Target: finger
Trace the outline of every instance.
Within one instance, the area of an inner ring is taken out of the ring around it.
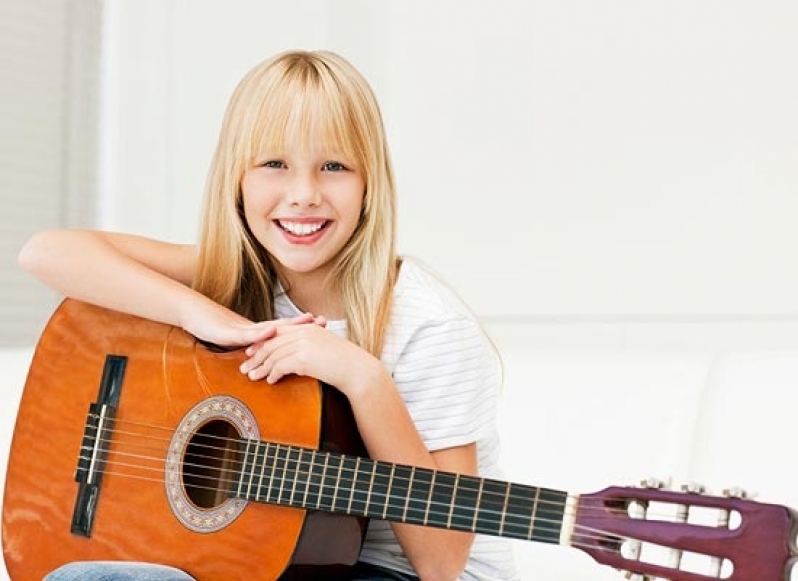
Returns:
[[[289,318],[278,319],[271,322],[276,326],[300,325],[310,323],[314,321],[314,316],[310,313],[305,313]]]
[[[247,373],[248,378],[254,381],[265,379],[270,384],[275,383],[286,375],[299,372],[296,368],[296,347],[293,340],[289,340],[269,345],[269,349],[263,349],[259,350],[258,354],[250,360],[254,366],[250,367]]]
[[[245,353],[249,358],[240,364],[239,370],[243,373],[249,375],[254,370],[263,365],[268,356],[269,350],[265,343],[259,343],[261,344],[252,345],[245,350]]]

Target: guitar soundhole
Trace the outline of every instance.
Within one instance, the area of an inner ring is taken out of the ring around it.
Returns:
[[[174,516],[187,528],[196,532],[209,533],[218,531],[228,526],[243,512],[247,504],[246,500],[231,497],[228,493],[237,476],[236,454],[238,443],[241,439],[258,440],[260,435],[254,416],[244,403],[230,396],[218,395],[201,401],[188,411],[173,433],[165,465],[165,484],[167,497]]]
[[[240,435],[233,425],[223,420],[214,420],[202,426],[188,442],[184,458],[183,481],[186,492],[190,500],[198,507],[207,509],[218,506],[228,499],[227,492],[236,472],[237,452],[237,443],[240,439]]]

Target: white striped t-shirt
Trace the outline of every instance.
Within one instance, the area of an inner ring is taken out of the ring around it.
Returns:
[[[472,313],[454,293],[434,275],[415,262],[404,259],[395,288],[391,320],[381,358],[390,372],[423,440],[430,451],[473,443],[477,444],[479,476],[490,478],[501,478],[498,462],[499,446],[496,423],[497,403],[501,381],[501,369],[494,350]],[[477,534],[462,581],[504,581],[516,579],[510,541],[496,537]],[[362,561],[413,574],[413,569],[403,553],[388,522],[371,519],[360,557]],[[275,299],[276,317],[293,317],[300,312],[283,293]],[[329,321],[327,328],[345,337],[347,327],[344,321]]]

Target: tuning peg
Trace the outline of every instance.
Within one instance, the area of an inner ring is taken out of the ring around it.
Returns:
[[[697,494],[702,494],[706,492],[706,487],[702,484],[695,482],[689,482],[691,483],[686,483],[681,486],[681,489],[683,492]]]
[[[644,488],[655,489],[660,489],[665,488],[667,483],[660,479],[654,477],[650,477],[645,479],[640,482],[640,486]]]
[[[745,490],[740,487],[736,486],[728,489],[723,489],[723,494],[725,497],[743,499],[749,498],[749,493]]]

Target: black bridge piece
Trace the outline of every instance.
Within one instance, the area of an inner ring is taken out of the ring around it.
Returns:
[[[79,455],[75,479],[79,483],[79,487],[71,524],[71,533],[85,537],[90,537],[101,486],[110,439],[109,435],[113,428],[127,361],[127,357],[118,355],[106,355],[97,401],[90,404],[82,443]]]

